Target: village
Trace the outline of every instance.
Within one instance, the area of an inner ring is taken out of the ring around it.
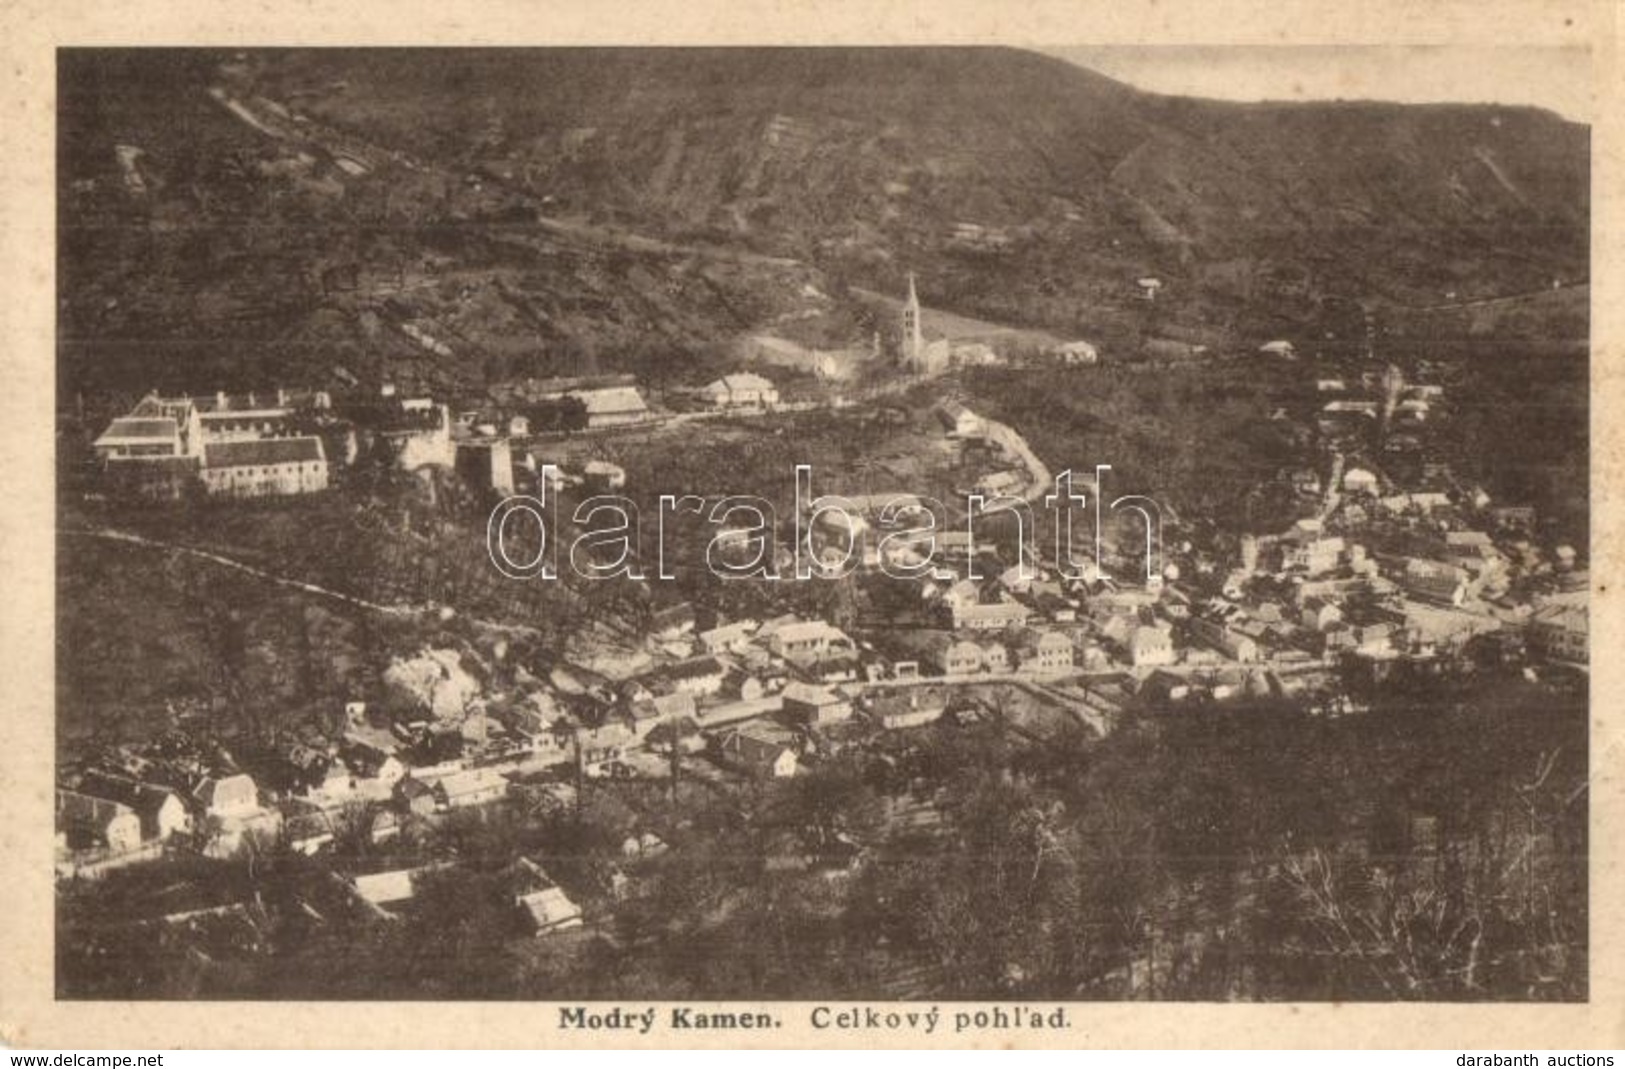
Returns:
[[[784,397],[769,353],[716,380],[651,397],[632,376],[524,383],[480,404],[404,393],[393,386],[143,398],[94,437],[90,496],[161,510],[197,500],[256,503],[339,494],[361,457],[382,457],[401,472],[452,472],[490,501],[537,492],[601,501],[639,488],[594,445],[624,435],[770,434],[782,419],[887,410],[916,455],[945,456],[941,484],[1020,510],[1065,490],[1065,462],[1096,507],[1098,556],[1079,567],[1039,523],[997,525],[919,493],[875,491],[871,480],[836,483],[841,509],[809,508],[721,531],[710,545],[719,561],[793,574],[803,550],[817,564],[804,581],[855,584],[858,607],[840,619],[792,613],[730,613],[709,586],[658,602],[618,648],[536,664],[506,664],[500,639],[474,651],[434,645],[399,651],[373,687],[324,715],[338,730],[288,732],[235,749],[184,728],[91,753],[59,770],[57,874],[76,885],[137,866],[288,851],[322,865],[347,908],[379,924],[411,911],[419,885],[468,863],[445,845],[461,821],[500,811],[509,822],[587,821],[598,837],[589,862],[515,845],[500,865],[517,935],[602,931],[646,871],[694,832],[686,791],[747,810],[780,785],[836,765],[861,767],[885,786],[883,824],[935,822],[952,785],[919,771],[936,737],[995,733],[1041,751],[1063,736],[1107,737],[1125,716],[1196,716],[1263,703],[1322,718],[1360,715],[1385,685],[1485,668],[1558,683],[1584,674],[1587,659],[1586,562],[1568,543],[1545,543],[1533,508],[1494,501],[1429,451],[1456,400],[1424,360],[1408,375],[1375,357],[1321,361],[1278,339],[1230,358],[1301,387],[1297,407],[1268,417],[1304,427],[1302,451],[1277,479],[1291,509],[1272,532],[1239,532],[1147,502],[1098,522],[1111,457],[1040,459],[1017,428],[979,413],[961,375],[1009,360],[993,344],[927,337],[912,276],[899,315],[900,359],[891,375]],[[761,862],[774,871],[842,878],[866,863],[880,838],[812,823],[788,832]],[[194,932],[253,925],[249,899],[170,907],[138,920]],[[1083,341],[1018,361],[1087,388],[1104,355]],[[903,390],[936,398],[926,412],[895,409]]]

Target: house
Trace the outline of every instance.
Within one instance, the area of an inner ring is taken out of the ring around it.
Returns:
[[[736,653],[749,646],[758,625],[753,621],[739,621],[702,632],[698,635],[701,646],[709,654]]]
[[[1016,496],[1024,484],[1024,476],[1014,471],[994,471],[986,474],[977,479],[974,488],[976,492],[990,498],[1006,496]]]
[[[1208,646],[1217,650],[1239,663],[1250,663],[1259,659],[1259,649],[1255,638],[1237,629],[1224,620],[1208,616],[1193,616],[1188,625],[1193,636]]]
[[[645,738],[646,745],[658,752],[669,753],[674,745],[681,753],[688,754],[699,752],[705,748],[706,740],[696,719],[690,717],[676,720],[661,720],[656,722],[649,729]]]
[[[1027,672],[1054,672],[1070,670],[1073,666],[1073,644],[1068,636],[1058,631],[1041,631],[1026,629],[1019,633],[1015,646],[1016,654],[1021,670]]]
[[[331,819],[327,813],[315,806],[287,814],[284,826],[284,837],[291,850],[308,856],[316,854],[333,843],[336,839]]]
[[[121,417],[113,420],[108,427],[92,444],[98,459],[125,458],[176,457],[185,453],[180,422],[171,417],[143,418]]]
[[[978,648],[981,654],[983,668],[989,673],[1004,673],[1010,671],[1011,663],[1009,651],[1002,641],[993,640],[978,644]]]
[[[241,772],[215,776],[206,776],[197,782],[192,791],[193,800],[207,816],[227,819],[252,815],[259,810],[258,789],[253,779]]]
[[[934,694],[923,694],[920,687],[910,687],[878,693],[872,700],[868,713],[878,726],[885,730],[899,730],[927,725],[941,718],[945,710],[945,703],[941,697]]]
[[[679,662],[669,666],[659,673],[660,680],[674,690],[700,697],[714,695],[720,692],[729,670],[715,657],[708,655]]]
[[[1453,570],[1442,570],[1435,572],[1415,571],[1407,572],[1402,581],[1402,587],[1406,594],[1418,600],[1441,606],[1460,608],[1464,602],[1467,588],[1466,580]]]
[[[328,489],[329,468],[322,440],[315,436],[205,443],[202,476],[205,489],[212,494],[231,497],[251,497],[308,493]]]
[[[409,900],[415,896],[417,875],[426,870],[421,868],[392,870],[354,876],[351,882],[357,896],[373,906],[381,907]]]
[[[432,814],[439,808],[439,802],[432,784],[413,776],[407,775],[396,782],[393,791],[394,799],[406,813],[417,816],[424,816]]]
[[[967,639],[954,639],[951,635],[933,635],[926,656],[928,661],[944,676],[960,676],[974,674],[983,671],[985,660],[982,647]]]
[[[848,719],[852,711],[850,702],[828,687],[813,685],[797,681],[787,685],[782,693],[783,709],[788,716],[797,722],[812,727],[822,727]]]
[[[406,774],[406,768],[394,754],[375,745],[353,737],[346,737],[339,749],[339,759],[357,781],[369,781],[390,788]]]
[[[554,884],[538,890],[516,896],[516,904],[522,911],[525,918],[538,936],[581,927],[584,921],[581,908],[571,901],[562,889]]]
[[[1458,558],[1479,559],[1491,557],[1496,551],[1490,536],[1485,531],[1448,531],[1445,536],[1446,547],[1451,556]]]
[[[589,429],[638,423],[648,419],[651,413],[637,386],[616,386],[601,388],[569,391],[566,396],[577,398],[585,406],[587,425]]]
[[[1326,631],[1332,623],[1341,621],[1343,617],[1342,609],[1333,601],[1320,597],[1311,597],[1306,599],[1302,607],[1302,623],[1304,627],[1318,631]]]
[[[1175,655],[1171,634],[1166,629],[1149,626],[1139,626],[1128,636],[1127,649],[1130,663],[1136,667],[1165,666],[1175,663]]]
[[[795,654],[821,654],[836,648],[850,649],[852,645],[851,639],[842,631],[822,621],[795,621],[773,627],[768,641],[771,650],[780,656]]]
[[[1492,522],[1502,530],[1527,531],[1533,528],[1536,518],[1535,508],[1528,506],[1516,506],[1506,505],[1489,508],[1488,514]]]
[[[1356,467],[1348,469],[1343,478],[1343,489],[1346,493],[1377,494],[1379,486],[1377,476],[1368,470]]]
[[[1164,703],[1183,701],[1192,695],[1193,689],[1189,681],[1184,677],[1172,672],[1159,668],[1151,672],[1140,686],[1139,693],[1148,698]]]
[[[434,782],[432,789],[437,807],[441,809],[453,809],[489,803],[505,796],[510,782],[493,768],[476,768],[452,773],[442,777]]]
[[[652,636],[661,641],[674,641],[692,632],[696,625],[695,611],[690,603],[682,602],[655,611],[650,615],[649,630]]]
[[[1280,357],[1290,357],[1295,355],[1295,349],[1292,343],[1286,340],[1272,340],[1261,345],[1258,351],[1263,354]]]
[[[991,603],[971,602],[956,598],[947,601],[952,629],[958,630],[1002,630],[1011,626],[1025,627],[1030,617],[1030,609],[1023,603],[1013,600],[1003,600]]]
[[[766,407],[776,405],[779,400],[778,390],[771,381],[759,375],[747,372],[728,375],[709,384],[702,392],[715,408]]]
[[[959,401],[949,400],[939,405],[936,411],[938,417],[950,435],[965,438],[982,436],[986,429],[984,420]]]
[[[798,768],[798,757],[786,734],[763,725],[749,724],[729,731],[719,737],[716,744],[719,757],[723,762],[759,778],[786,778],[794,775]]]
[[[142,838],[162,840],[190,830],[191,821],[186,806],[175,792],[167,788],[108,773],[90,772],[78,784],[79,792],[122,805],[136,813],[140,821]]]
[[[836,650],[823,655],[803,654],[792,654],[787,658],[806,679],[822,684],[831,684],[851,682],[857,679],[863,666],[862,659],[853,651]]]
[[[1014,594],[1026,593],[1031,589],[1035,579],[1034,571],[1019,563],[1010,567],[1000,574],[997,581],[1002,588]]]
[[[618,760],[638,742],[636,735],[627,725],[616,722],[611,722],[596,728],[581,728],[576,733],[576,744],[580,762],[585,772],[590,775],[597,775],[607,763]]]
[[[141,820],[134,810],[123,804],[71,790],[59,789],[56,796],[56,825],[70,849],[100,848],[113,853],[121,853],[139,848],[142,838]]]
[[[654,693],[643,679],[627,679],[614,688],[615,697],[622,703],[629,706],[648,701],[654,697]]]
[[[1051,355],[1064,364],[1094,365],[1100,360],[1097,348],[1089,342],[1081,340],[1074,340],[1060,345],[1051,350]]]
[[[766,689],[762,679],[748,672],[731,672],[724,681],[721,693],[725,696],[737,701],[750,702],[758,700],[765,695]]]
[[[655,696],[633,702],[629,710],[629,719],[632,730],[640,738],[647,738],[654,728],[660,724],[693,719],[697,715],[694,695],[683,690],[669,694]]]
[[[669,850],[668,844],[653,832],[646,831],[639,834],[627,836],[621,843],[621,854],[629,860],[648,859],[661,856]]]
[[[1340,537],[1319,537],[1311,536],[1297,539],[1285,545],[1283,549],[1283,566],[1289,570],[1300,570],[1311,576],[1319,575],[1337,568],[1346,549],[1344,540]]]
[[[199,484],[200,459],[195,456],[116,456],[106,458],[103,473],[109,492],[115,496],[160,502],[181,500],[190,488]]]
[[[375,844],[389,841],[399,836],[401,823],[400,818],[393,810],[382,806],[376,806],[368,811],[364,818],[366,834],[369,841]]]

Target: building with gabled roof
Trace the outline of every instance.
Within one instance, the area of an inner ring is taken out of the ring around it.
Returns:
[[[98,848],[117,853],[133,850],[140,846],[142,837],[140,817],[126,805],[73,790],[59,789],[56,796],[56,820],[58,832],[64,836],[67,846],[73,849]]]
[[[986,423],[981,417],[957,400],[948,400],[937,406],[937,414],[945,429],[949,434],[960,437],[977,437],[983,434],[986,429]]]
[[[451,773],[441,777],[433,783],[432,788],[438,807],[444,809],[453,809],[489,803],[505,796],[510,782],[493,768],[474,768]]]
[[[1072,640],[1065,634],[1059,631],[1043,631],[1027,628],[1019,632],[1014,646],[1021,670],[1025,672],[1049,672],[1066,671],[1073,667],[1074,650]]]
[[[673,693],[658,695],[632,702],[628,709],[628,718],[631,728],[639,738],[646,738],[655,727],[662,723],[671,723],[694,719],[697,711],[694,695],[686,691],[678,691]]]
[[[415,896],[417,875],[427,870],[421,868],[393,870],[354,876],[351,882],[357,895],[371,905],[381,907],[409,900]]]
[[[747,724],[726,732],[717,739],[716,746],[718,755],[723,762],[749,774],[763,778],[786,778],[794,775],[798,769],[799,758],[786,733],[761,724]]]
[[[173,416],[157,417],[116,417],[92,445],[97,455],[103,460],[115,457],[172,457],[182,455],[185,451],[182,435],[182,425]]]
[[[329,467],[322,440],[315,436],[210,442],[204,444],[202,476],[205,489],[211,494],[233,497],[255,497],[315,492],[327,489],[329,484]]]
[[[197,782],[192,791],[193,799],[206,815],[224,818],[245,817],[255,813],[260,809],[257,785],[253,779],[246,774],[240,772],[206,776]]]
[[[946,708],[944,700],[936,693],[926,693],[921,687],[908,687],[882,691],[874,695],[868,708],[868,714],[878,726],[885,730],[899,730],[927,725],[941,718]]]
[[[850,717],[852,710],[850,702],[828,687],[796,681],[787,684],[781,695],[785,713],[798,722],[814,727],[825,726],[843,721]]]
[[[674,663],[657,672],[658,682],[675,690],[698,696],[714,695],[719,692],[728,673],[726,668],[715,656],[706,655]]]
[[[580,400],[585,407],[588,428],[624,425],[641,422],[650,418],[651,413],[639,389],[635,386],[614,386],[602,388],[569,391],[568,396]]]
[[[184,803],[174,791],[168,788],[109,773],[93,771],[81,778],[78,787],[80,793],[124,805],[136,813],[140,820],[142,836],[147,839],[166,839],[173,835],[183,833],[190,828],[190,816]]]

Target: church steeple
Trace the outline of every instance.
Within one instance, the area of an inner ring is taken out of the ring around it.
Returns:
[[[920,307],[914,273],[910,272],[908,278],[908,294],[902,310],[902,336],[903,358],[905,364],[916,369],[920,368],[924,361],[924,342],[921,324]]]

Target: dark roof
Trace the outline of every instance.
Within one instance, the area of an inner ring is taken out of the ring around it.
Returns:
[[[198,466],[198,457],[186,455],[119,456],[115,455],[107,458],[107,463],[115,467],[120,467],[137,473],[175,470],[185,472]]]
[[[205,446],[205,466],[216,468],[292,463],[325,460],[320,440],[315,437],[295,437],[231,442],[210,443]]]
[[[156,812],[175,793],[166,788],[129,779],[125,777],[94,771],[87,774],[79,785],[80,793],[103,800],[119,803],[143,814]]]
[[[714,657],[706,656],[679,662],[666,668],[663,674],[669,679],[689,679],[724,673],[727,669]]]
[[[177,425],[174,419],[166,418],[139,419],[134,418],[118,418],[113,420],[103,437],[108,438],[173,438],[177,433]]]

